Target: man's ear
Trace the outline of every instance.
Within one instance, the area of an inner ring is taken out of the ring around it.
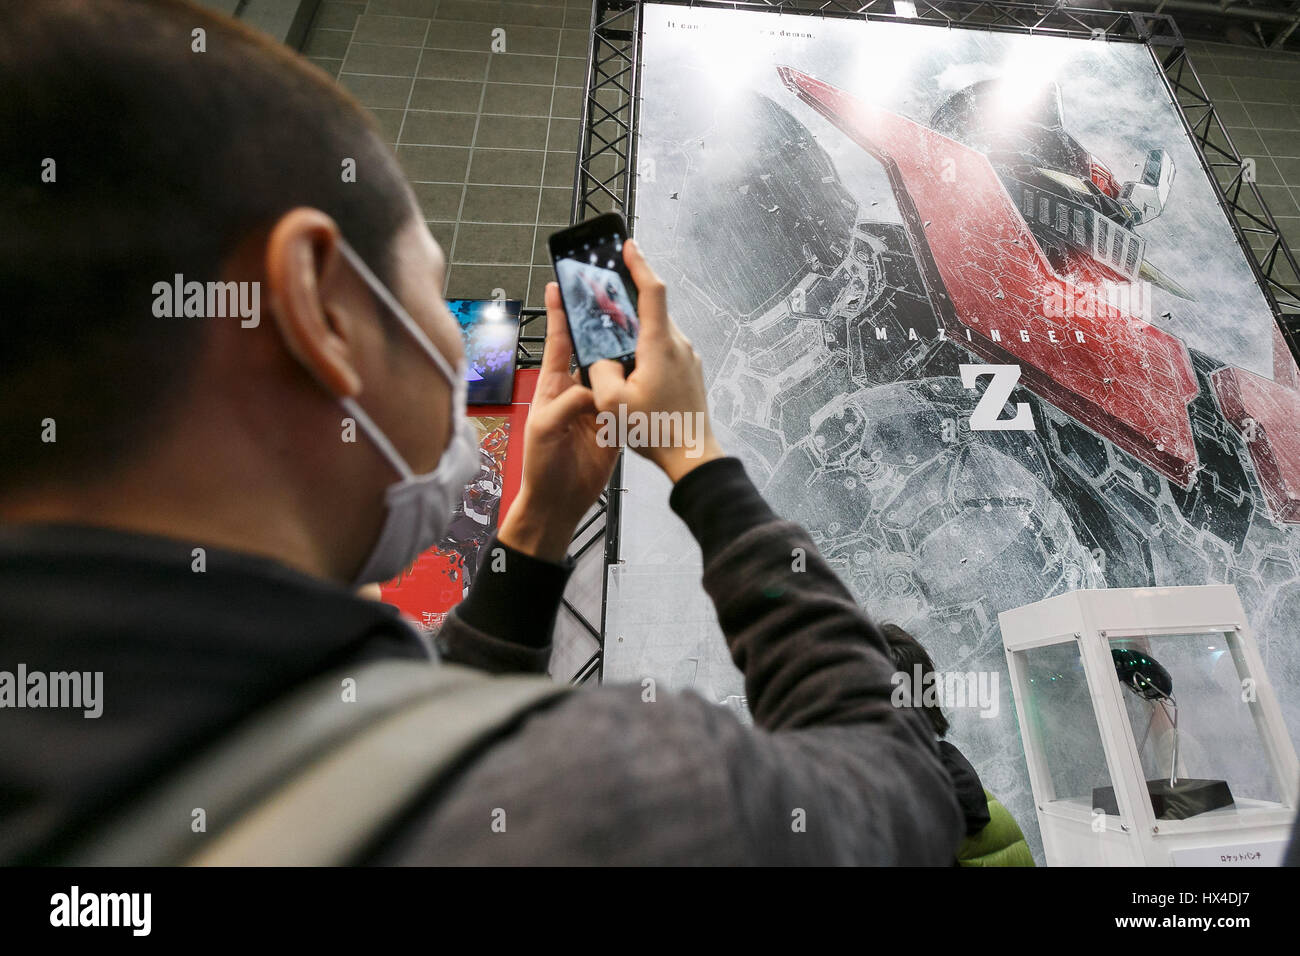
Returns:
[[[285,346],[316,380],[338,397],[353,397],[361,393],[361,379],[355,364],[353,329],[346,320],[347,310],[333,308],[329,298],[339,292],[338,274],[344,261],[339,251],[340,231],[331,217],[317,209],[301,207],[288,212],[271,228],[266,247],[266,273],[271,311]]]

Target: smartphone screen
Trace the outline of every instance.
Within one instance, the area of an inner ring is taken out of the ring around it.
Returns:
[[[594,232],[581,226],[552,236],[551,251],[578,363],[585,368],[602,359],[622,360],[634,354],[639,330],[635,301],[635,287],[623,261],[623,234],[616,217],[601,217],[602,228]]]

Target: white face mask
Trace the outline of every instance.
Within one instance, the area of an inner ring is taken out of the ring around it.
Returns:
[[[450,442],[434,471],[421,475],[415,474],[388,438],[350,396],[339,401],[401,477],[385,490],[386,514],[380,533],[352,586],[388,581],[441,539],[465,487],[478,471],[479,459],[475,430],[466,417],[467,388],[464,361],[454,370],[408,313],[342,238],[338,246],[346,259],[452,386],[452,422]]]

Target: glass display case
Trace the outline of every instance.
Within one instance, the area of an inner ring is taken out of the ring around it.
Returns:
[[[999,614],[1020,728],[1048,864],[1060,865],[1276,865],[1282,857],[1295,815],[1298,777],[1297,758],[1235,589],[1229,586],[1082,590]]]

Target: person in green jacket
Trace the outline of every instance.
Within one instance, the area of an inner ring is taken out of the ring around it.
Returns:
[[[937,703],[926,703],[921,688],[910,688],[919,665],[923,687],[929,683],[935,670],[933,662],[924,647],[904,629],[894,624],[884,624],[881,629],[888,643],[893,663],[911,690],[911,698],[920,701],[937,737],[941,757],[953,781],[959,804],[966,818],[966,836],[956,853],[956,864],[962,866],[1034,866],[1032,854],[1016,821],[991,792],[984,788],[975,769],[958,749],[945,739],[950,725]]]

